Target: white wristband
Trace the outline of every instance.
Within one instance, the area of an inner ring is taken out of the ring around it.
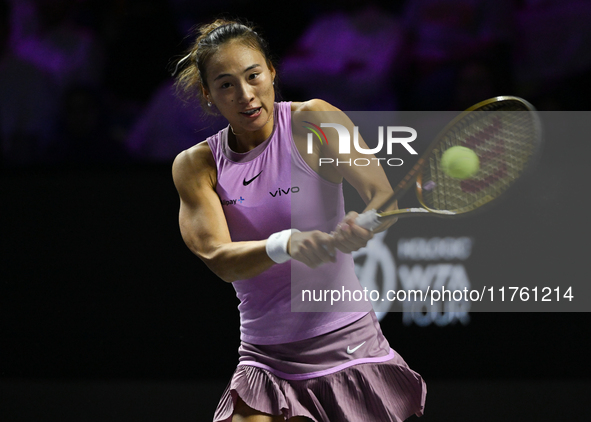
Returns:
[[[291,235],[295,232],[300,232],[296,229],[288,229],[280,232],[276,232],[269,237],[266,244],[266,251],[269,257],[275,262],[280,264],[288,261],[291,257],[287,252],[287,248]]]

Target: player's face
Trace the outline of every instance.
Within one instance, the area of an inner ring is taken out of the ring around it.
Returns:
[[[204,93],[207,99],[215,105],[221,113],[230,123],[237,134],[248,132],[252,135],[260,135],[264,140],[271,134],[273,126],[273,108],[275,96],[273,86],[275,74],[274,68],[269,67],[262,53],[239,42],[233,41],[222,46],[217,53],[210,58],[206,66],[208,89],[204,89]]]

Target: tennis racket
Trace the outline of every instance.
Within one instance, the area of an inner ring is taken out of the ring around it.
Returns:
[[[357,217],[356,224],[372,231],[386,219],[416,216],[454,217],[472,212],[490,204],[513,186],[518,179],[531,167],[539,155],[542,142],[542,130],[538,114],[533,106],[521,98],[510,96],[500,96],[478,103],[460,114],[442,130],[408,173],[394,189],[393,195],[382,205],[381,210],[402,197],[414,182],[416,189],[416,195],[421,207],[399,209],[390,211],[368,210]],[[478,171],[469,179],[460,180],[452,177],[445,173],[441,164],[442,153],[454,146],[461,146],[469,148],[475,152],[481,162]]]

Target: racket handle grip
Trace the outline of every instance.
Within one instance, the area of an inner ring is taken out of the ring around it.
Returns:
[[[361,214],[355,219],[355,223],[360,226],[370,231],[374,229],[380,225],[378,213],[374,208],[365,212]]]

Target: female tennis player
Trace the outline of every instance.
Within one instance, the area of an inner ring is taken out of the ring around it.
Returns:
[[[369,209],[376,208],[393,192],[381,167],[319,166],[318,158],[326,143],[308,153],[306,139],[292,134],[292,120],[298,112],[339,112],[337,108],[317,99],[304,102],[276,102],[274,84],[277,72],[270,59],[266,42],[249,26],[233,21],[218,20],[199,29],[189,54],[179,62],[178,87],[185,94],[199,96],[205,109],[221,113],[229,123],[227,128],[178,155],[173,165],[173,178],[181,199],[179,222],[182,236],[188,247],[220,278],[233,284],[240,302],[241,340],[238,366],[215,412],[214,421],[293,422],[402,421],[414,414],[422,415],[426,392],[425,383],[387,343],[369,301],[345,312],[292,312],[292,286],[302,282],[325,285],[327,280],[347,290],[361,290],[350,253],[364,246],[373,234],[355,224],[356,212],[345,215],[341,182],[344,178],[357,190]]]

